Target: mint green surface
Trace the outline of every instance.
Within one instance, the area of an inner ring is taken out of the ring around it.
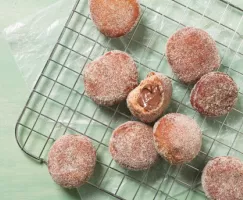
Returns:
[[[46,199],[55,200],[75,200],[80,199],[76,190],[64,190],[53,182],[48,174],[47,166],[38,164],[26,156],[18,147],[14,135],[14,127],[18,117],[29,95],[27,87],[15,63],[7,44],[3,39],[1,35],[0,38],[0,107],[0,181],[0,200],[11,200],[15,199],[22,200],[42,200]],[[5,27],[24,17],[34,13],[40,9],[56,1],[57,0],[9,0],[11,1],[0,0],[0,31]]]
[[[203,140],[202,153],[188,165],[169,167],[168,162],[162,161],[151,169],[145,178],[145,172],[136,172],[126,171],[126,178],[122,174],[125,170],[119,167],[111,158],[107,146],[94,144],[97,148],[97,160],[101,163],[112,166],[108,170],[105,165],[97,164],[95,173],[90,182],[95,185],[99,185],[103,188],[126,199],[132,199],[137,191],[136,200],[150,200],[156,195],[156,200],[169,199],[166,193],[176,199],[182,199],[198,200],[205,199],[200,184],[200,177],[194,182],[198,169],[202,169],[207,159],[206,153],[212,157],[223,155],[231,155],[243,158],[242,150],[243,94],[239,94],[239,100],[234,110],[226,117],[219,118],[215,120],[205,119],[190,108],[189,98],[190,90],[181,83],[173,80],[173,101],[167,112],[179,112],[195,118],[202,128],[203,134]],[[0,37],[0,48],[1,52],[0,61],[1,65],[0,70],[0,109],[1,113],[0,118],[1,166],[1,181],[0,185],[1,199],[48,199],[52,200],[73,199],[80,199],[76,190],[65,190],[56,185],[51,179],[45,165],[40,165],[26,156],[17,146],[14,136],[14,127],[18,117],[29,95],[27,88],[16,66],[6,43]],[[243,58],[239,54],[234,55],[234,51],[242,52],[242,39],[239,35],[243,33],[241,15],[230,8],[222,18],[216,11],[224,12],[224,6],[217,0],[191,0],[190,6],[197,11],[206,10],[206,15],[230,27],[238,27],[238,34],[231,41],[232,33],[205,18],[189,11],[183,18],[178,11],[185,11],[181,7],[169,0],[157,1],[151,1],[149,6],[154,7],[155,2],[163,2],[163,6],[157,6],[156,10],[178,21],[182,18],[185,24],[189,26],[196,26],[204,29],[210,33],[214,38],[233,50],[229,50],[221,45],[218,45],[223,64],[219,70],[226,71],[225,65],[229,67],[228,73],[233,76],[242,91],[242,66]],[[158,34],[154,34],[150,29],[156,29],[169,37],[179,26],[151,11],[143,7],[144,16],[141,22],[150,28],[139,25],[137,31],[136,30],[120,40],[112,40],[108,45],[110,49],[127,50],[138,63],[140,79],[144,78],[150,70],[143,66],[148,66],[155,71],[157,65],[159,70],[170,77],[174,78],[165,58],[160,64],[161,55],[165,50],[166,39]],[[90,137],[107,145],[109,141],[111,130],[107,130],[105,126],[93,121],[88,126],[89,119],[95,112],[94,119],[115,128],[128,119],[121,116],[120,112],[127,114],[122,104],[113,119],[113,113],[110,109],[102,108],[95,109],[96,105],[91,100],[84,98],[79,105],[78,110],[89,117],[82,117],[76,113],[73,122],[69,126],[80,132],[85,132]],[[25,16],[36,12],[41,8],[54,1],[19,0],[19,1],[2,2],[0,10],[1,29],[6,26]],[[102,192],[95,191],[91,186],[85,185],[78,190],[84,200],[115,200],[110,196],[104,196]],[[89,40],[80,37],[74,49],[88,55],[92,47]],[[102,54],[105,49],[97,44],[89,58],[93,59]],[[30,147],[34,147],[35,151],[31,148],[31,153],[39,155],[38,143],[43,146],[41,142],[34,139],[30,141]],[[94,29],[86,33],[89,37],[95,39],[99,33],[89,20],[88,28]],[[57,91],[53,97],[62,102],[67,92],[56,87]],[[62,62],[65,57],[65,52],[58,49],[52,59]],[[64,71],[65,76],[61,77],[60,82],[64,81],[66,85],[72,85],[73,78]],[[44,82],[37,87],[37,91],[46,92],[51,88]],[[66,34],[61,42],[66,45],[73,42],[72,36]],[[139,183],[142,179],[148,185],[155,188],[159,187],[162,191],[157,194],[155,190]],[[60,107],[53,107],[54,104],[47,103],[47,107],[53,111],[60,109]],[[82,93],[84,83],[80,80],[77,90]],[[57,118],[56,112],[47,112],[50,117]],[[185,184],[194,186],[195,191],[189,191]],[[50,124],[44,126],[36,126],[47,133],[44,128],[48,129]],[[31,107],[38,110],[40,105],[35,102]],[[105,45],[106,41],[102,36],[99,41]],[[56,74],[45,70],[47,76]],[[177,0],[184,4],[190,0]],[[73,102],[68,106],[73,107],[78,102]],[[70,118],[69,112],[65,112],[67,118]],[[149,49],[157,50],[159,54],[155,53]],[[32,119],[24,123],[33,123]],[[46,151],[41,157],[46,158]],[[164,176],[167,169],[169,176]],[[102,178],[107,169],[106,177]],[[73,61],[70,67],[74,68]],[[142,1],[149,4],[147,0]],[[131,36],[132,41],[128,42]],[[177,181],[173,181],[176,176]],[[159,185],[163,179],[163,184]]]

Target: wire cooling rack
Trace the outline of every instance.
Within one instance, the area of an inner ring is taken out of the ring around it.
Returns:
[[[208,160],[213,157],[223,155],[231,155],[243,159],[243,103],[243,48],[242,44],[243,26],[242,9],[238,6],[236,1],[214,0],[163,0],[153,1],[149,3],[145,1],[141,5],[141,18],[135,29],[126,36],[118,39],[108,39],[98,32],[90,19],[87,0],[82,1],[78,0],[75,5],[55,46],[28,100],[16,125],[16,139],[21,149],[27,154],[41,163],[46,163],[48,151],[55,140],[65,133],[83,134],[91,138],[97,150],[97,164],[95,172],[89,183],[78,189],[81,199],[136,199],[143,200],[178,199],[183,200],[187,199],[196,200],[206,199],[201,187],[200,178],[202,170]],[[199,124],[203,132],[203,144],[199,155],[190,163],[179,166],[171,166],[163,160],[149,170],[141,172],[133,172],[120,168],[112,159],[108,150],[109,139],[113,130],[119,125],[129,120],[134,120],[126,107],[125,102],[113,107],[102,107],[95,104],[86,96],[83,83],[83,68],[89,62],[108,51],[115,49],[125,51],[132,55],[136,62],[141,80],[151,71],[157,71],[163,73],[172,79],[173,87],[173,100],[167,112],[179,112],[193,117]],[[191,86],[182,85],[174,76],[167,63],[165,55],[165,44],[170,35],[183,26],[193,26],[204,29],[211,34],[216,41],[221,57],[221,65],[220,70],[228,73],[236,82],[240,89],[238,102],[233,111],[224,117],[211,119],[200,116],[190,105],[189,98]]]

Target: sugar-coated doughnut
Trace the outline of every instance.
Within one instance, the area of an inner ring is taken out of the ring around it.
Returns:
[[[204,75],[210,72],[219,68],[220,64],[220,57],[216,45],[215,41],[212,39],[208,33],[200,29],[191,27],[186,27],[181,29],[172,35],[167,42],[166,53],[168,61],[172,69],[175,74],[182,82],[187,83],[194,83]]]
[[[131,56],[124,52],[116,50],[107,52],[107,53],[93,61],[86,66],[84,70],[84,83],[86,92],[89,97],[99,105],[111,106],[117,104],[126,99],[127,95],[138,85],[138,74],[135,62],[134,61]]]
[[[206,116],[215,117],[222,116],[230,112],[236,103],[238,95],[238,89],[236,84],[231,77],[224,73],[220,72],[212,72],[203,76],[197,83],[194,87],[192,91],[190,100],[193,107],[200,113]]]
[[[153,136],[152,127],[149,126],[140,122],[133,121],[129,121],[121,125],[115,129],[110,140],[109,147],[110,152],[114,160],[121,166],[128,169],[137,171],[138,170],[144,170],[149,168],[158,160],[158,155],[154,146],[153,140]]]
[[[229,157],[225,156],[226,157],[218,157],[213,159],[208,162],[203,171],[202,178],[202,185],[207,197],[214,200],[242,200],[243,198],[243,163],[238,159],[233,157]]]
[[[86,182],[90,177],[93,173],[95,167],[96,161],[96,152],[91,142],[87,137],[79,135],[64,135],[57,140],[53,145],[50,150],[48,156],[48,169],[51,176],[56,183],[63,187],[68,188],[76,188],[80,186]]]
[[[159,118],[166,109],[170,103],[172,94],[172,85],[170,79],[163,75],[159,73],[150,72],[145,80],[142,81],[139,86],[129,93],[127,100],[127,104],[129,109],[132,114],[142,121],[146,123],[150,123],[155,121],[155,120]]]
[[[123,36],[130,32],[136,25],[139,20],[140,14],[140,5],[138,1],[139,0],[89,0],[91,17],[93,21],[97,27],[100,31],[100,32],[109,37],[118,37]]]
[[[155,146],[159,154],[168,161],[172,164],[180,164],[184,163],[189,162],[195,158],[198,154],[200,150],[202,142],[202,134],[200,129],[196,121],[185,115],[177,113],[173,113],[163,116],[159,121],[155,123],[153,131]]]

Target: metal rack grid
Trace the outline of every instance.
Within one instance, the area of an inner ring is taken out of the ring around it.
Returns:
[[[77,1],[55,46],[18,120],[16,127],[16,139],[21,149],[27,154],[41,163],[46,163],[47,153],[53,143],[57,138],[66,133],[83,134],[91,139],[97,150],[98,155],[96,172],[88,184],[108,194],[116,199],[205,199],[200,183],[201,172],[208,159],[220,155],[232,155],[243,158],[243,150],[238,143],[243,137],[243,91],[240,87],[238,103],[232,112],[225,117],[214,119],[204,118],[192,109],[189,102],[189,97],[191,86],[184,85],[176,79],[168,66],[164,52],[165,43],[169,36],[178,29],[184,26],[195,26],[203,28],[212,34],[217,43],[222,58],[220,70],[226,72],[233,77],[239,86],[243,78],[243,70],[239,66],[238,61],[243,58],[242,40],[243,30],[243,22],[242,9],[229,1],[219,0],[208,0],[202,1],[194,0],[167,0],[161,1],[162,7],[154,9],[152,5],[141,4],[142,13],[139,23],[131,33],[121,39],[108,39],[98,32],[93,25],[88,12],[88,1]],[[129,53],[134,57],[137,64],[141,79],[150,71],[162,72],[172,79],[174,91],[171,105],[167,112],[178,112],[186,114],[198,121],[203,131],[204,144],[197,158],[190,163],[179,166],[171,166],[162,160],[154,167],[144,172],[133,172],[120,168],[111,158],[108,152],[108,142],[112,130],[122,123],[129,120],[135,120],[128,111],[124,103],[111,107],[101,107],[93,103],[85,94],[82,78],[83,69],[86,64],[107,51],[118,48]],[[229,13],[234,14],[237,19],[235,26],[227,21]],[[209,11],[215,4],[220,7],[220,16]],[[82,197],[86,196],[84,189],[80,188],[79,192]],[[203,3],[205,9],[198,9],[197,4]],[[173,15],[178,11],[180,15]]]

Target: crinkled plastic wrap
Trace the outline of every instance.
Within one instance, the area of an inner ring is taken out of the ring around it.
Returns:
[[[16,62],[29,88],[32,89],[46,62],[69,15],[73,6],[74,6],[75,0],[61,0],[42,10],[37,13],[6,28],[3,33],[10,46]]]
[[[11,48],[17,64],[29,88],[32,89],[46,62],[56,42],[76,0],[59,0],[59,1],[44,9],[37,13],[6,28],[3,33]],[[181,6],[173,1],[169,0],[165,0],[161,1],[157,0],[150,1],[144,0],[140,0],[141,3],[155,10],[160,13],[182,22],[189,26],[194,26],[202,28],[211,34],[215,39],[219,38],[227,46],[229,41],[231,41],[230,45],[234,49],[238,47],[239,41],[241,38],[236,36],[231,42],[232,34],[226,29],[222,29],[222,26],[217,26],[210,20],[206,18],[202,21],[202,16],[192,12],[186,8],[181,9]],[[206,10],[204,14],[215,20],[227,25],[231,28],[243,25],[242,24],[238,24],[240,19],[238,13],[231,14],[235,11],[230,9],[225,10],[225,5],[219,1],[210,3],[208,0],[203,0],[195,2],[192,0],[177,0],[178,2],[191,8],[197,11]],[[147,9],[143,18],[142,23],[154,28],[158,31],[162,30],[168,34],[172,34],[171,30],[175,28],[165,22],[169,19],[165,18],[160,24],[161,16]],[[156,37],[156,35],[144,32],[140,35],[143,36],[142,42],[150,41],[151,37]],[[243,9],[243,2],[239,0],[232,0],[231,3]],[[82,0],[79,4],[84,4],[87,2]],[[121,37],[120,43],[124,43]],[[84,44],[85,45],[84,52],[88,44]],[[153,58],[152,63],[157,61]],[[88,11],[85,10],[86,15]],[[134,52],[128,52],[132,54]],[[243,29],[239,27],[240,30]]]

